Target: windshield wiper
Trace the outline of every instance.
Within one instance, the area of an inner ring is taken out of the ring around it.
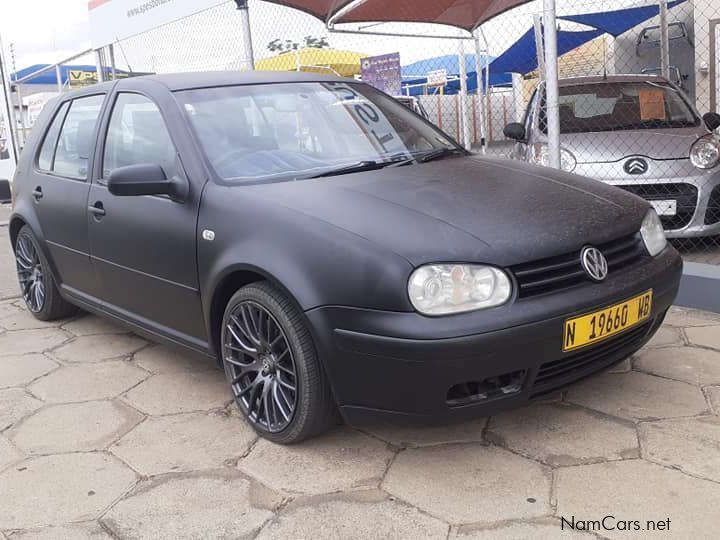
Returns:
[[[415,159],[418,163],[425,163],[454,155],[460,155],[464,153],[458,148],[444,147],[438,149],[432,150],[417,156]]]
[[[374,170],[380,169],[390,164],[386,162],[367,160],[333,169],[314,175],[306,177],[310,179],[334,176]]]

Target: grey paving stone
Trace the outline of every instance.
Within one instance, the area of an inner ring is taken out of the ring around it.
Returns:
[[[597,538],[589,533],[571,530],[566,526],[562,529],[560,520],[552,518],[543,518],[529,522],[510,522],[488,528],[481,528],[470,526],[461,527],[452,538],[459,540],[514,540],[545,539],[549,540],[557,538],[562,539],[573,539],[584,540]]]
[[[5,316],[0,315],[0,326],[10,331],[21,330],[56,328],[62,324],[63,320],[51,321],[47,322],[36,319],[27,309],[21,308],[14,305]]]
[[[681,329],[664,324],[646,345],[645,348],[653,348],[683,345],[684,343]]]
[[[58,364],[47,357],[39,354],[32,354],[28,355],[3,357],[0,361],[0,388],[5,388],[23,386],[48,373],[59,366]]]
[[[519,453],[553,466],[564,466],[635,457],[639,455],[636,431],[633,427],[610,418],[575,407],[560,405],[541,405],[528,407],[500,415],[492,418],[488,427],[488,439]]]
[[[476,444],[456,445],[409,449],[400,453],[392,464],[383,482],[383,489],[426,512],[452,524],[475,523],[492,523],[504,520],[525,519],[546,515],[550,512],[550,481],[548,471],[538,464],[501,448]]]
[[[62,328],[67,331],[76,336],[102,335],[115,334],[125,334],[130,332],[126,328],[107,319],[89,314],[87,314],[62,324]]]
[[[10,536],[10,540],[108,540],[112,537],[107,534],[97,522],[91,522],[69,525],[63,525],[31,530],[14,532]]]
[[[119,402],[98,401],[80,403],[53,405],[44,408],[14,426],[8,433],[9,438],[21,449],[30,454],[43,454],[99,450],[104,448],[127,432],[143,418],[138,412]]]
[[[146,345],[146,341],[133,335],[118,334],[120,335],[97,335],[77,337],[72,341],[54,350],[52,355],[66,362],[91,362],[129,356]]]
[[[318,438],[309,440],[300,445],[286,446],[279,446],[262,439],[255,445],[249,455],[239,462],[238,467],[275,490],[293,493],[320,494],[361,487],[369,488],[377,486],[392,455],[386,444],[371,437],[348,428],[342,428]]]
[[[178,539],[235,538],[249,536],[273,516],[272,510],[280,501],[275,495],[237,475],[224,474],[183,477],[163,477],[143,485],[136,492],[118,503],[103,517],[103,521],[113,533],[122,538]]]
[[[215,362],[194,357],[190,355],[175,351],[167,347],[160,345],[154,345],[154,346],[146,348],[134,355],[133,362],[144,369],[153,373],[174,373],[186,371],[203,371],[207,370],[220,371]]]
[[[0,474],[0,499],[3,503],[3,510],[0,514],[0,529],[27,529],[78,521],[88,521],[98,518],[101,512],[131,488],[135,481],[135,474],[115,458],[104,453],[73,453],[39,457],[24,461],[21,466],[11,467]]]
[[[367,427],[365,431],[391,444],[401,447],[411,447],[430,446],[439,444],[482,441],[484,429],[488,421],[486,417],[474,421],[438,426],[416,428],[399,425],[378,425]]]
[[[0,434],[0,471],[22,460],[24,456],[4,435]]]
[[[128,392],[125,396],[126,400],[134,406],[148,414],[157,415],[210,410],[225,407],[232,399],[232,395],[223,373],[218,370],[212,371],[166,373],[154,375]]]
[[[700,386],[720,384],[720,352],[692,347],[685,347],[679,348],[673,347],[664,349],[648,350],[638,354],[635,360],[635,369],[664,377],[683,381]]]
[[[31,392],[45,401],[57,403],[86,401],[113,398],[125,392],[150,376],[147,372],[123,360],[111,360],[106,362],[78,364],[64,366],[45,377],[36,381],[28,387]]]
[[[660,422],[644,423],[640,425],[640,438],[643,457],[659,464],[677,469],[693,475],[720,482],[720,418],[715,416],[687,419],[665,420]]]
[[[712,387],[704,388],[707,395],[713,411],[715,415],[720,415],[720,386],[716,386]]]
[[[300,540],[304,539],[311,540],[323,538],[332,539],[387,540],[447,539],[448,525],[409,506],[388,500],[371,500],[376,497],[360,495],[346,500],[331,500],[305,504],[283,511],[282,515],[266,525],[258,536],[257,540],[269,540],[281,538]]]
[[[626,520],[638,520],[644,529],[648,520],[660,521],[670,519],[670,532],[642,532],[648,538],[658,536],[681,539],[696,538],[715,538],[717,531],[717,502],[720,498],[720,484],[694,478],[680,472],[641,460],[631,460],[565,468],[556,471],[555,495],[557,500],[556,515],[583,521],[601,519],[605,516],[615,516],[613,523]],[[616,529],[596,531],[605,538],[632,538],[634,533]]]
[[[222,468],[228,462],[237,460],[241,455],[245,454],[257,437],[253,429],[244,420],[224,414],[192,413],[159,417],[151,417],[114,444],[110,450],[143,475],[155,475],[163,473]]]
[[[0,390],[0,431],[2,431],[42,406],[42,402],[36,399],[23,389],[17,388],[8,388],[10,389]]]
[[[720,350],[720,325],[712,325],[714,326],[709,326],[689,328],[684,331],[690,344],[702,346]]]
[[[706,412],[708,407],[700,389],[684,382],[670,380],[637,372],[632,372],[625,374],[600,374],[589,378],[569,388],[566,400],[614,416],[635,420],[650,420],[697,415]]]
[[[717,314],[675,306],[670,308],[665,320],[665,324],[677,327],[684,328],[700,326],[717,325],[719,319]]]
[[[606,370],[609,373],[626,373],[632,370],[632,358],[627,358],[622,361],[616,365],[612,366]]]
[[[68,339],[68,335],[59,329],[51,328],[41,329],[7,332],[0,334],[0,357],[22,355],[32,353],[40,353],[58,346]]]

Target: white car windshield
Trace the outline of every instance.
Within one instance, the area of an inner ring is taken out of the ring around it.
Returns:
[[[559,108],[561,128],[562,133],[574,133],[647,129],[659,129],[700,126],[700,120],[678,90],[666,83],[654,82],[606,82],[565,86],[560,88]],[[547,133],[545,110],[543,105],[539,119],[541,132]]]
[[[457,146],[445,135],[392,98],[365,84],[340,82],[307,82],[206,88],[177,92],[176,96],[183,107],[212,168],[222,180],[232,183],[287,180],[331,175],[333,170],[341,171],[368,164],[377,168],[446,149],[456,150]]]

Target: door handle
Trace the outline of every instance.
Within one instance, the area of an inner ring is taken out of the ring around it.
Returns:
[[[88,206],[88,210],[96,219],[100,219],[106,215],[106,211],[105,210],[102,202],[98,201],[94,205]]]
[[[32,195],[36,201],[38,201],[43,198],[43,195],[42,188],[38,185],[32,193]]]

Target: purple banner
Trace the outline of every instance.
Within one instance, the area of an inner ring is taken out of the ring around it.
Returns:
[[[361,61],[361,73],[363,81],[393,96],[397,96],[401,95],[401,72],[400,55],[398,52],[379,56],[363,58]]]

